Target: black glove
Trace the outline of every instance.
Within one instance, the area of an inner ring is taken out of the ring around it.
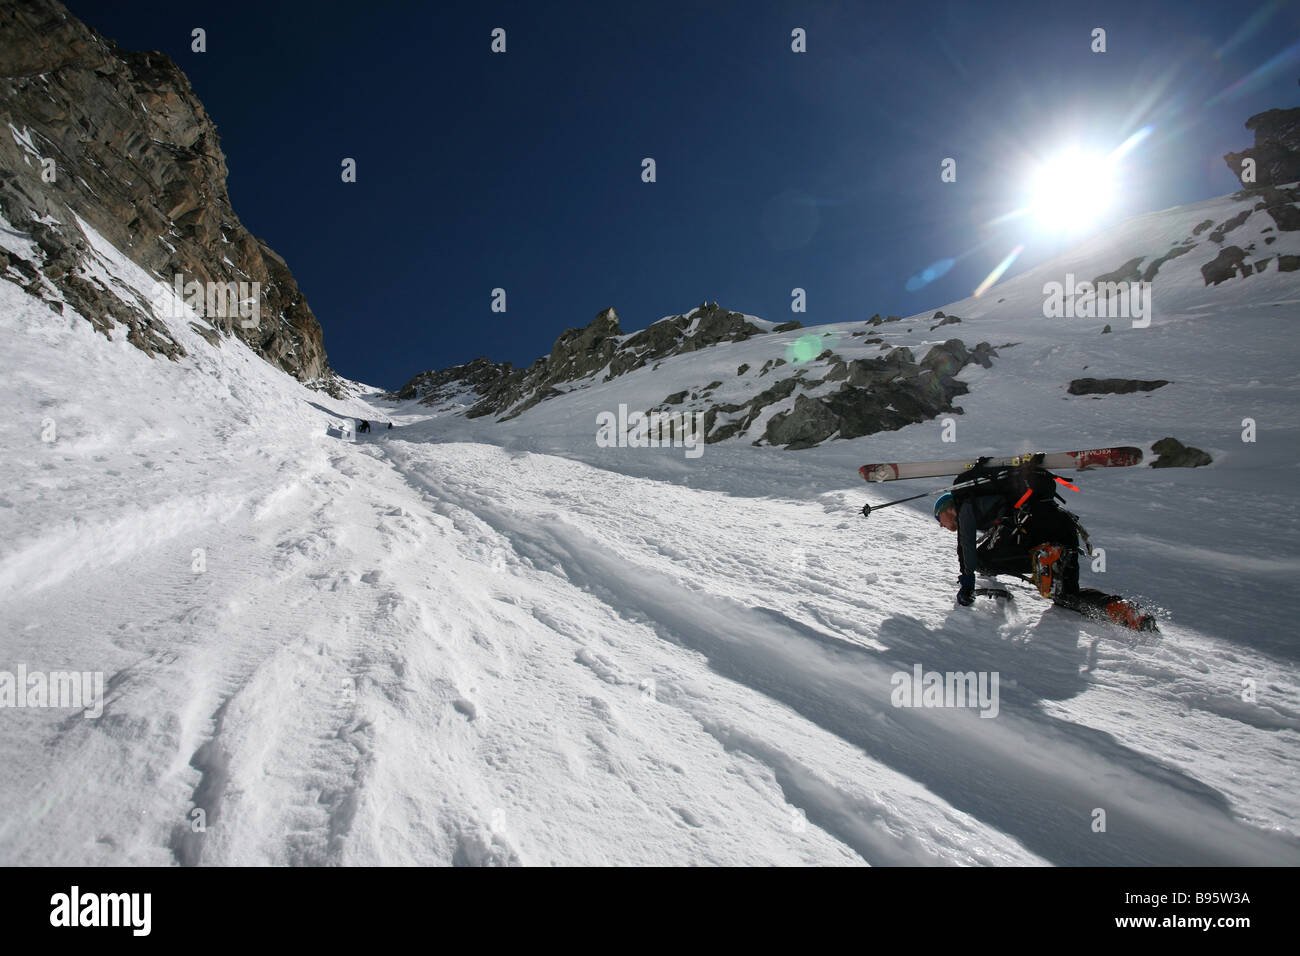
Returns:
[[[968,606],[972,604],[974,600],[974,573],[966,573],[959,576],[959,584],[960,588],[957,597],[957,602],[962,606]]]

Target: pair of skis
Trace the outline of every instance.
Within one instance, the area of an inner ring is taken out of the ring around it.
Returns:
[[[1030,453],[1009,457],[983,458],[975,460],[943,460],[914,462],[865,464],[858,469],[860,474],[867,482],[874,482],[957,475],[979,464],[995,468],[1033,464],[1049,470],[1075,469],[1080,470],[1102,467],[1125,467],[1140,464],[1143,459],[1142,450],[1136,447],[1121,447],[1080,450],[1046,454],[1042,453]]]
[[[1070,468],[1081,470],[1102,467],[1121,467],[1139,464],[1143,458],[1141,449],[1130,446],[1081,450],[1056,453],[1027,453],[1010,457],[983,457],[973,460],[945,460],[865,464],[858,469],[861,476],[869,483],[927,477],[957,476],[979,465],[994,469],[1019,467],[1032,465],[1049,470],[1062,470]],[[919,499],[935,492],[927,492],[879,505],[865,504],[861,510],[864,517],[869,517],[874,510]]]

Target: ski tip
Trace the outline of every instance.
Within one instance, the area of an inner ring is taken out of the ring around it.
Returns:
[[[1141,449],[1133,446],[1095,449],[1065,453],[1073,460],[1075,469],[1082,471],[1098,467],[1126,467],[1141,464],[1144,456]]]

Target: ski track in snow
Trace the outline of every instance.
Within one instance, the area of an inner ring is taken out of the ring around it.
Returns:
[[[1300,862],[1297,779],[1300,696],[1287,636],[1278,581],[1298,565],[1292,549],[1206,544],[1248,513],[1214,486],[1246,488],[1229,472],[1180,475],[1207,532],[1171,543],[1150,540],[1168,475],[1115,475],[1084,517],[1111,548],[1119,588],[1133,563],[1151,563],[1151,591],[1179,595],[1179,613],[1151,640],[1049,608],[1018,584],[1010,605],[952,606],[952,545],[925,515],[899,507],[858,519],[863,487],[850,484],[862,444],[796,454],[710,446],[704,460],[686,463],[679,450],[595,454],[579,426],[543,403],[523,427],[485,425],[477,441],[464,421],[422,416],[354,443],[331,438],[347,415],[386,418],[367,403],[311,394],[231,340],[215,350],[181,322],[173,330],[192,355],[178,363],[150,359],[0,282],[0,354],[25,356],[7,388],[0,521],[0,668],[103,671],[107,683],[102,717],[54,709],[0,709],[0,864],[196,865],[851,864],[891,865],[1288,864]],[[999,714],[890,706],[891,676],[916,664],[937,671],[997,671],[1002,681]],[[150,279],[91,233],[99,282],[143,294]],[[1060,349],[1026,337],[1000,372],[1012,382]],[[1214,581],[1275,612],[1254,621],[1212,605]],[[749,342],[706,356],[705,382],[767,344]],[[1296,521],[1284,512],[1251,532],[1266,545],[1289,539]],[[55,422],[58,440],[42,442],[34,423]],[[967,409],[981,410],[978,369]],[[1193,567],[1207,599],[1183,583]]]

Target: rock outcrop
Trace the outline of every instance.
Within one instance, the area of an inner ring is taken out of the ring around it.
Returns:
[[[283,259],[243,227],[231,206],[226,187],[227,168],[216,127],[178,66],[163,53],[124,51],[76,19],[57,0],[28,0],[0,6],[0,103],[6,124],[0,131],[0,210],[11,225],[36,241],[44,258],[37,268],[59,294],[44,296],[56,312],[62,309],[59,295],[106,335],[123,326],[127,340],[148,353],[177,357],[185,353],[147,301],[127,301],[82,271],[89,247],[75,217],[79,217],[142,268],[170,287],[178,274],[184,283],[258,283],[261,291],[256,328],[236,314],[204,315],[204,327],[195,326],[211,343],[236,335],[260,355],[301,381],[337,393],[340,384],[328,364],[320,326]],[[37,295],[44,285],[6,255],[0,273]]]
[[[1173,437],[1166,437],[1154,443],[1152,449],[1159,457],[1151,462],[1150,467],[1158,468],[1173,467],[1198,467],[1211,464],[1213,460],[1209,454],[1200,449],[1184,445]]]
[[[1251,116],[1244,125],[1255,134],[1254,146],[1236,153],[1225,154],[1224,159],[1232,173],[1240,180],[1243,172],[1242,160],[1248,158],[1255,160],[1255,183],[1242,183],[1246,188],[1284,185],[1300,182],[1300,108],[1273,109]]]
[[[515,417],[540,402],[565,392],[560,386],[582,381],[603,372],[602,381],[608,381],[651,363],[725,342],[738,342],[766,332],[745,319],[742,314],[723,309],[715,303],[703,303],[689,313],[665,318],[632,335],[622,334],[615,308],[606,308],[585,328],[566,330],[556,341],[549,355],[540,358],[525,369],[510,369],[493,382],[467,416],[499,415],[503,421]],[[772,332],[800,327],[796,322],[772,328]]]
[[[1169,380],[1143,380],[1112,378],[1101,379],[1086,377],[1072,380],[1067,390],[1070,395],[1130,394],[1139,391],[1151,391],[1169,384]]]
[[[957,338],[932,347],[918,364],[909,348],[895,348],[883,357],[836,364],[823,381],[836,381],[840,364],[846,373],[838,390],[818,398],[799,394],[792,409],[770,417],[761,441],[793,450],[810,447],[830,438],[851,439],[883,431],[896,430],[913,423],[931,419],[943,412],[960,412],[951,401],[969,389],[954,377],[962,368],[973,362],[989,367],[997,352],[985,341],[970,350]],[[709,432],[713,419],[706,418],[706,441],[713,443],[736,432]],[[758,396],[751,402],[746,421],[751,423],[761,408],[753,407],[764,396]],[[786,398],[798,382],[793,378],[777,384],[790,386],[779,398]]]
[[[501,378],[514,370],[510,362],[497,364],[484,357],[479,357],[468,363],[439,370],[420,373],[396,391],[385,393],[383,399],[390,401],[407,401],[418,398],[423,405],[435,406],[460,399],[464,400],[472,398],[475,402]]]

